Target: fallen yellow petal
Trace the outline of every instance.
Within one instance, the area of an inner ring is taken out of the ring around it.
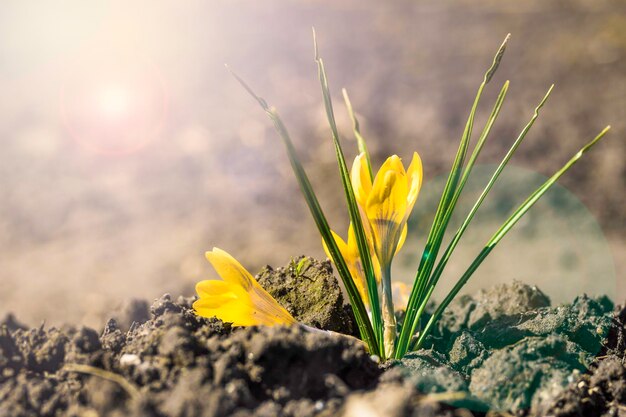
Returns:
[[[296,320],[268,293],[261,287],[255,279],[239,262],[226,252],[215,247],[213,251],[207,252],[206,256],[222,279],[223,280],[207,280],[199,282],[196,287],[199,299],[192,305],[197,314],[204,317],[216,317],[235,326],[271,325],[288,325],[295,324]]]

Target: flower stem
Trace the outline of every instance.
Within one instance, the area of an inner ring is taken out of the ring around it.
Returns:
[[[397,331],[396,321],[392,295],[391,282],[391,271],[390,262],[382,268],[382,283],[383,309],[382,309],[384,325],[384,354],[385,358],[392,358],[395,352],[395,346]]]

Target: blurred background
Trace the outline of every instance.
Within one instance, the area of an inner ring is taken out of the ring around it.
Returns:
[[[485,150],[463,207],[468,208],[493,168],[520,131],[552,82],[557,87],[505,176],[452,263],[444,287],[460,274],[510,210],[607,124],[614,126],[610,135],[561,180],[560,186],[506,239],[474,277],[468,290],[517,279],[540,286],[558,303],[582,293],[607,293],[618,302],[626,297],[622,271],[626,263],[626,141],[626,2],[613,0],[500,2],[495,0],[426,1],[404,0],[263,1],[107,2],[7,0],[0,7],[0,316],[12,311],[25,324],[79,322],[100,327],[109,313],[133,297],[152,299],[164,293],[192,295],[194,282],[215,276],[202,254],[216,245],[230,252],[254,273],[267,263],[279,267],[300,254],[323,257],[319,237],[292,175],[285,153],[266,115],[223,68],[226,62],[281,112],[333,227],[345,237],[347,218],[313,60],[311,26],[315,26],[328,73],[348,160],[354,158],[356,146],[340,95],[341,86],[348,88],[376,165],[393,152],[407,159],[416,149],[425,165],[425,184],[411,223],[412,234],[396,264],[396,277],[409,283],[418,260],[417,256],[477,88],[505,34],[513,33],[505,57],[480,106],[476,129],[480,130],[504,80],[511,79],[508,97]]]

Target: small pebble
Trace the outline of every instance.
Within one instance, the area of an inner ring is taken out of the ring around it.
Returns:
[[[125,354],[121,356],[120,361],[120,365],[123,366],[132,366],[130,365],[138,366],[141,362],[141,361],[138,355],[134,354]]]

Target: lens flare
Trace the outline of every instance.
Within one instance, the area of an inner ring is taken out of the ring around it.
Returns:
[[[162,79],[154,67],[136,67],[132,68],[115,68],[104,71],[101,67],[97,70],[85,69],[65,83],[61,90],[61,114],[64,125],[74,140],[83,147],[100,154],[121,155],[133,153],[145,147],[158,135],[162,128],[166,114],[166,102]]]
[[[132,111],[132,99],[131,92],[123,86],[115,85],[110,85],[101,89],[98,93],[96,99],[99,105],[99,109],[104,117],[113,120],[121,119],[129,116]]]

